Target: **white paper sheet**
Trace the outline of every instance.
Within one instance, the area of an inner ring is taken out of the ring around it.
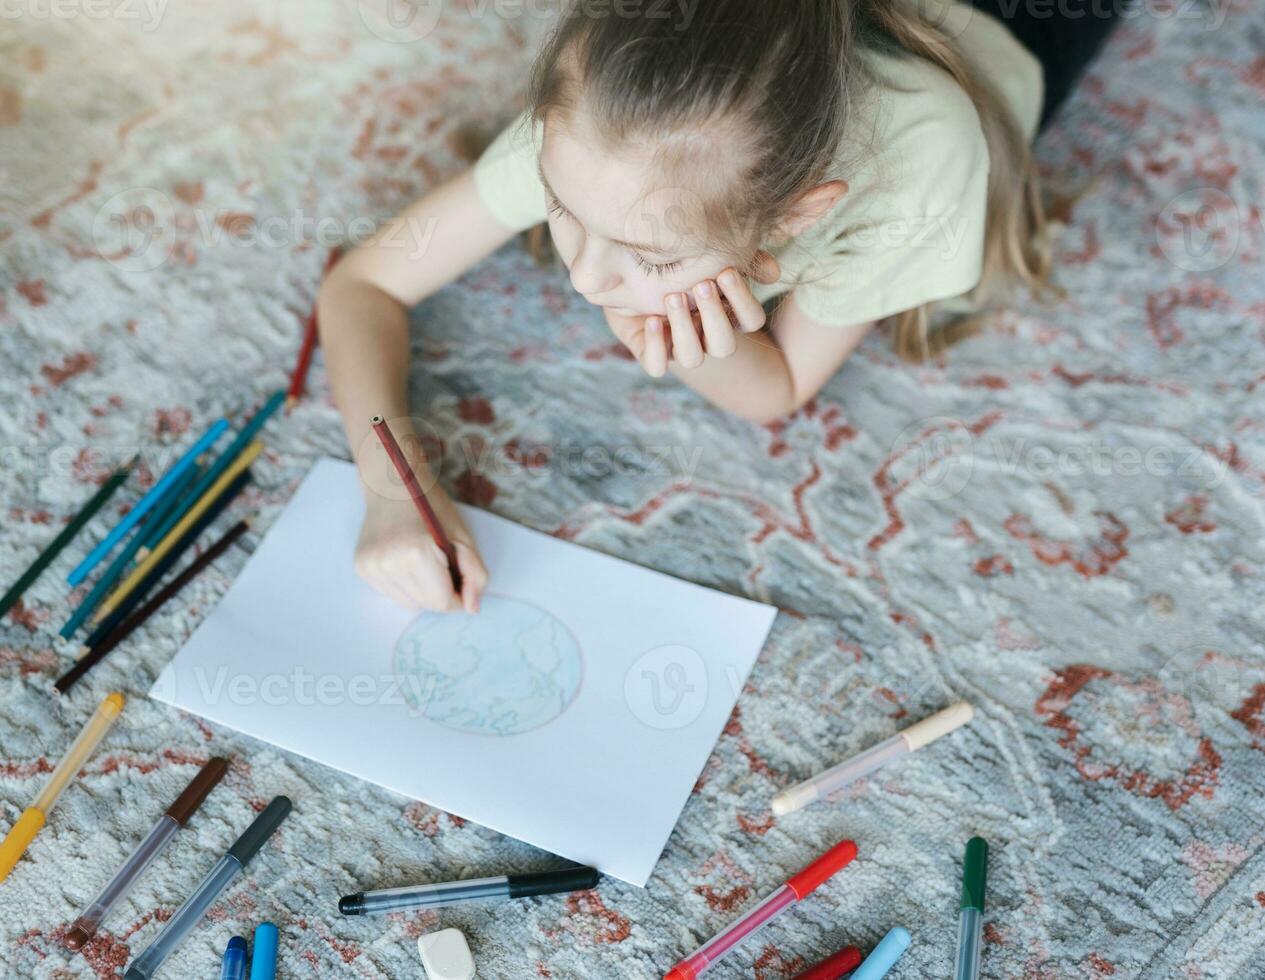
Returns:
[[[357,474],[349,463],[325,459],[316,465],[227,594],[157,680],[152,697],[644,887],[768,633],[775,609],[698,586],[527,529],[478,509],[462,508],[491,574],[488,596],[479,617],[421,615],[404,610],[359,581],[351,563],[363,509]]]

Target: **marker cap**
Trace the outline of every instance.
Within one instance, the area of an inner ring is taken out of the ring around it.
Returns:
[[[35,808],[27,808],[15,823],[0,845],[0,881],[4,880],[8,875],[44,824],[46,818],[43,811]]]
[[[265,808],[254,821],[229,849],[227,853],[237,859],[243,867],[248,864],[258,851],[267,841],[290,812],[293,803],[286,796],[277,796]]]
[[[911,935],[907,929],[898,926],[891,929],[875,947],[849,980],[879,980],[887,974],[907,949],[911,942]]]
[[[982,838],[977,836],[970,839],[967,843],[965,851],[960,909],[975,909],[982,912],[985,907],[985,893],[987,869],[988,847],[987,842]]]
[[[596,887],[601,877],[600,873],[593,867],[582,866],[549,872],[508,876],[508,894],[510,898],[519,898],[537,895],[544,895],[586,890]]]
[[[168,808],[166,813],[183,827],[200,806],[210,792],[224,776],[228,767],[228,760],[222,757],[212,757],[202,768],[176,800]]]
[[[273,980],[275,975],[279,933],[277,926],[269,922],[259,924],[254,932],[253,951],[250,973],[252,980]]]
[[[911,751],[915,751],[966,724],[972,720],[975,709],[967,702],[961,701],[911,726],[900,733]]]
[[[800,901],[853,860],[857,854],[857,847],[854,841],[844,840],[837,844],[824,854],[786,882],[793,892]]]

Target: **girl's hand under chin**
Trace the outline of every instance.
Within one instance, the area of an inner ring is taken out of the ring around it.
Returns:
[[[700,367],[707,357],[724,358],[736,351],[736,332],[749,333],[762,329],[766,321],[765,311],[750,289],[746,279],[730,266],[713,278],[701,281],[692,288],[688,297],[684,292],[669,293],[665,299],[667,309],[664,315],[626,316],[604,310],[608,323],[617,338],[634,356],[649,375],[657,378],[666,374],[670,360],[686,370]],[[765,284],[775,282],[781,273],[778,263],[768,252],[759,252],[754,261],[754,280]]]

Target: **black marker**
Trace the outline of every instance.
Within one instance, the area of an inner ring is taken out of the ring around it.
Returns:
[[[593,867],[574,867],[554,871],[511,875],[442,883],[424,884],[359,893],[342,897],[339,902],[339,910],[344,915],[368,915],[415,908],[446,906],[465,902],[495,899],[507,899],[584,890],[595,887],[600,878],[599,872]]]

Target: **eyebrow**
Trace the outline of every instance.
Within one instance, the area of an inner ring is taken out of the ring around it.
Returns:
[[[612,243],[637,251],[651,252],[659,256],[666,257],[675,254],[657,246],[649,244],[632,242],[616,239],[611,239]],[[537,173],[547,194],[566,212],[574,217],[574,213],[564,203],[554,190],[545,175],[542,163],[537,159]]]

